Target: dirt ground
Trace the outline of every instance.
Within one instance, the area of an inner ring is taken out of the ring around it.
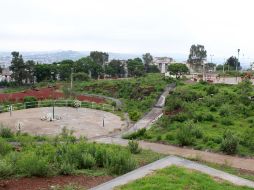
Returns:
[[[53,188],[51,187],[61,186],[59,187],[65,186],[71,184],[87,188],[91,188],[103,183],[112,179],[112,177],[110,176],[100,176],[96,177],[90,176],[58,176],[54,177],[42,178],[35,177],[29,178],[25,178],[6,180],[0,180],[0,190],[48,190]]]
[[[49,121],[42,121],[41,117],[45,116],[50,113],[52,113],[52,108],[49,107],[45,108],[35,108],[23,110],[13,111],[11,117],[9,113],[0,113],[0,123],[7,127],[9,127],[14,131],[18,131],[18,123],[21,123],[21,132],[26,132],[30,134],[37,135],[51,135],[53,136],[61,133],[63,127],[74,131],[74,135],[78,137],[83,136],[90,138],[103,135],[106,135],[113,131],[120,130],[125,125],[121,118],[111,113],[98,110],[90,109],[86,108],[82,108],[56,107],[55,110],[55,115],[61,117],[61,120]],[[104,128],[103,125],[103,117],[104,119]]]

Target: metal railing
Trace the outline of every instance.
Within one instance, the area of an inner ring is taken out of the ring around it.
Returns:
[[[74,104],[75,100],[43,100],[41,101],[37,101],[20,103],[8,104],[4,104],[0,105],[0,113],[13,111],[18,110],[34,108],[47,107],[54,107],[52,106],[59,107],[75,107]],[[90,102],[80,101],[81,103],[79,107],[82,108],[88,108],[106,111],[113,112],[115,111],[115,107],[109,104],[98,104],[94,102]]]

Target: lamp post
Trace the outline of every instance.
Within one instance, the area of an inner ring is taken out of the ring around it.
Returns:
[[[238,65],[239,59],[240,49],[237,50],[238,54],[238,59],[236,63],[236,82],[239,82],[237,81],[238,79],[238,72],[237,74],[238,69]]]
[[[53,109],[52,111],[53,121],[55,117],[54,118],[55,114],[55,107],[54,94],[54,90],[52,87],[52,91],[53,105]],[[52,76],[54,75],[54,72],[51,72]]]
[[[210,54],[211,62],[212,63],[213,63],[213,59],[214,55],[212,54]]]

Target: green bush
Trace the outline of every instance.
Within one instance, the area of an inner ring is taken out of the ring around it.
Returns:
[[[23,103],[24,102],[26,106],[26,108],[34,108],[38,105],[37,98],[33,96],[28,96],[24,97]]]
[[[141,113],[135,110],[133,111],[128,112],[129,115],[131,120],[133,121],[137,121],[141,116]]]
[[[227,118],[223,118],[221,121],[222,124],[228,126],[233,125],[233,121],[232,120]]]
[[[221,143],[221,150],[226,153],[229,154],[235,154],[237,152],[238,142],[239,142],[238,138],[234,135],[233,134],[231,131],[226,131],[223,136],[223,139]]]
[[[177,137],[176,135],[178,141],[181,146],[186,146],[191,145],[193,144],[195,140],[192,133],[192,126],[190,125],[183,125],[179,130],[177,133]]]
[[[207,95],[215,94],[218,93],[219,89],[218,91],[218,87],[217,89],[214,85],[211,85],[207,88],[206,89]]]
[[[172,97],[174,96],[169,96],[166,100],[166,105],[165,110],[171,112],[169,111],[179,110],[184,108],[184,103],[180,98]]]
[[[229,116],[231,112],[231,111],[230,107],[228,105],[224,104],[225,105],[222,105],[219,111],[219,113],[220,115],[226,117],[224,116]]]
[[[254,151],[254,130],[252,129],[247,129],[243,134],[242,140],[241,143],[242,144],[248,147],[253,151]]]
[[[69,175],[73,174],[76,168],[74,165],[75,164],[71,164],[67,162],[64,162],[60,165],[59,174],[65,175]]]
[[[128,147],[131,153],[133,154],[137,154],[141,152],[141,149],[139,147],[139,143],[137,141],[131,140],[128,142]]]
[[[0,160],[0,178],[5,178],[11,176],[13,172],[13,168],[12,165],[5,160]]]
[[[83,72],[77,72],[79,73],[74,73],[73,76],[73,80],[76,81],[89,81],[90,78],[89,78],[88,74],[87,74]]]
[[[0,136],[0,155],[5,155],[11,151],[12,150],[12,146],[6,141],[2,138]]]
[[[44,158],[38,156],[33,152],[25,152],[27,153],[23,153],[22,156],[21,155],[18,161],[17,159],[17,165],[16,165],[18,173],[20,174],[24,174],[27,176],[39,176],[37,177],[47,176],[49,173],[49,165],[48,161]]]
[[[141,137],[144,137],[146,133],[146,128],[143,128],[136,131],[136,132],[124,134],[123,137],[125,139],[137,139]]]
[[[94,167],[96,165],[96,161],[94,157],[89,153],[84,153],[82,156],[82,162],[83,168],[88,169]]]
[[[7,127],[0,126],[0,137],[5,138],[9,138],[13,137],[14,134],[13,133],[10,128],[5,128]]]
[[[110,152],[110,151],[106,154],[108,155],[107,158],[105,166],[108,170],[110,173],[119,175],[130,171],[136,168],[136,161],[132,158],[130,154],[125,151],[120,151],[120,149],[118,153],[114,152]]]
[[[180,113],[179,113],[170,117],[170,118],[172,122],[175,121],[180,122],[184,122],[188,120],[190,116],[186,113],[182,112]]]
[[[199,139],[203,137],[203,132],[200,128],[196,127],[193,127],[191,131],[191,134],[198,139]]]

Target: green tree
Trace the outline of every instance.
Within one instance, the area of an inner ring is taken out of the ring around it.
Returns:
[[[202,64],[203,62],[207,57],[207,51],[206,51],[204,46],[202,45],[197,44],[196,46],[195,44],[191,46],[189,55],[188,60],[189,63],[194,64]]]
[[[179,79],[182,75],[187,73],[189,71],[186,65],[185,64],[177,63],[173,63],[175,64],[170,64],[168,67],[168,71],[169,71],[176,76],[177,79]]]
[[[125,72],[123,63],[119,60],[112,60],[106,65],[105,72],[105,73],[113,77],[119,77],[123,76]]]
[[[148,72],[148,68],[150,64],[151,64],[153,60],[153,56],[149,53],[145,53],[142,57],[143,57],[145,69],[145,72]]]
[[[239,70],[241,69],[241,68],[239,60],[235,57],[234,56],[230,56],[232,57],[228,58],[225,64],[225,68],[227,68],[229,70],[236,70],[236,65]]]
[[[34,74],[35,70],[35,62],[33,60],[29,60],[25,62],[26,72],[26,81],[30,81],[28,82],[33,84],[35,82],[34,80],[35,72]]]
[[[128,75],[131,76],[140,76],[144,75],[144,66],[141,59],[140,58],[136,58],[134,59],[130,59],[127,61]]]
[[[12,77],[15,81],[16,82],[21,85],[23,84],[23,80],[27,79],[26,78],[26,66],[24,62],[23,58],[21,54],[18,53],[20,52],[13,52],[11,53],[12,57],[11,66],[9,67],[10,69],[13,73],[12,72]]]
[[[36,64],[34,70],[34,76],[36,77],[36,81],[39,82],[46,81],[51,79],[51,69],[52,65],[46,64]]]
[[[150,73],[159,73],[160,72],[159,68],[155,65],[149,65],[148,68],[147,72]]]
[[[109,55],[107,54],[109,53],[96,51],[91,51],[90,54],[90,58],[96,63],[102,66],[107,62],[108,62]]]
[[[58,75],[59,73],[60,80],[66,81],[69,80],[72,72],[72,68],[74,67],[74,61],[70,60],[63,60],[63,61],[55,63],[52,63],[56,65],[57,65]]]

